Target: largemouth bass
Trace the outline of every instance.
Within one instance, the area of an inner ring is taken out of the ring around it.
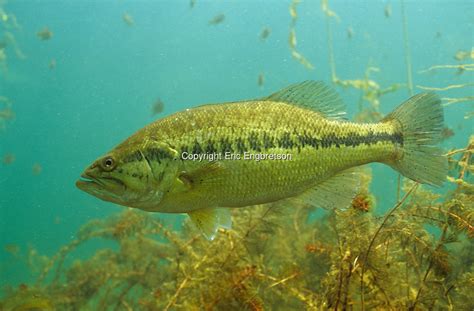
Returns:
[[[443,111],[439,98],[431,93],[418,94],[409,99],[378,123],[354,123],[344,120],[344,107],[338,95],[322,82],[309,81],[290,86],[265,98],[246,101],[206,105],[179,112],[158,120],[140,130],[89,166],[76,183],[78,188],[103,200],[152,212],[175,213],[187,213],[208,239],[213,239],[219,227],[230,227],[231,221],[228,208],[242,207],[295,198],[319,207],[333,208],[349,206],[358,189],[358,173],[352,168],[372,162],[380,162],[390,166],[412,180],[433,185],[441,185],[446,178],[447,162],[440,149],[436,148],[443,125]]]

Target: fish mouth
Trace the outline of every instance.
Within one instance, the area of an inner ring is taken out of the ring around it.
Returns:
[[[78,179],[76,182],[76,186],[80,189],[86,191],[86,190],[91,188],[92,187],[96,187],[101,186],[101,183],[96,179],[91,176],[90,176],[85,173],[84,173],[80,175],[81,179]]]
[[[112,192],[116,193],[125,190],[125,184],[120,180],[116,178],[112,177],[103,177],[97,178],[90,175],[86,173],[82,173],[80,177],[82,178],[76,181],[76,187],[90,194],[97,195],[97,191],[103,190]]]

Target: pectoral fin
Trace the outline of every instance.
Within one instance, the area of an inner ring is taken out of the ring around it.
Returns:
[[[351,206],[352,201],[360,189],[361,179],[360,172],[355,169],[350,169],[340,173],[317,185],[313,188],[308,190],[298,197],[297,200],[316,207],[321,207],[326,209],[345,208]]]
[[[231,229],[231,217],[229,209],[210,208],[206,208],[193,211],[188,213],[193,223],[199,228],[202,233],[207,239],[212,241],[215,237],[218,229],[220,227],[227,229]]]
[[[225,171],[223,164],[219,162],[210,162],[195,170],[191,171],[185,171],[181,172],[178,176],[179,180],[190,189],[201,186],[207,187],[213,187],[218,185],[224,178],[223,174]]]

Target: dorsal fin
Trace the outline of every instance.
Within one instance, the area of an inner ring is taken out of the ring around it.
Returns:
[[[345,117],[344,105],[341,98],[339,96],[333,89],[321,81],[307,81],[300,83],[291,85],[263,99],[266,100],[284,102],[295,105],[321,113],[325,117],[335,119],[341,119]]]

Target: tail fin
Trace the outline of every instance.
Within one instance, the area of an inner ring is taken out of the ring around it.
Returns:
[[[445,181],[447,172],[447,160],[442,154],[442,150],[434,146],[440,141],[441,133],[443,126],[443,110],[440,99],[434,93],[423,93],[414,96],[406,101],[386,117],[382,122],[398,121],[403,137],[403,141],[402,154],[400,158],[388,164],[405,176],[417,182],[440,186]]]

